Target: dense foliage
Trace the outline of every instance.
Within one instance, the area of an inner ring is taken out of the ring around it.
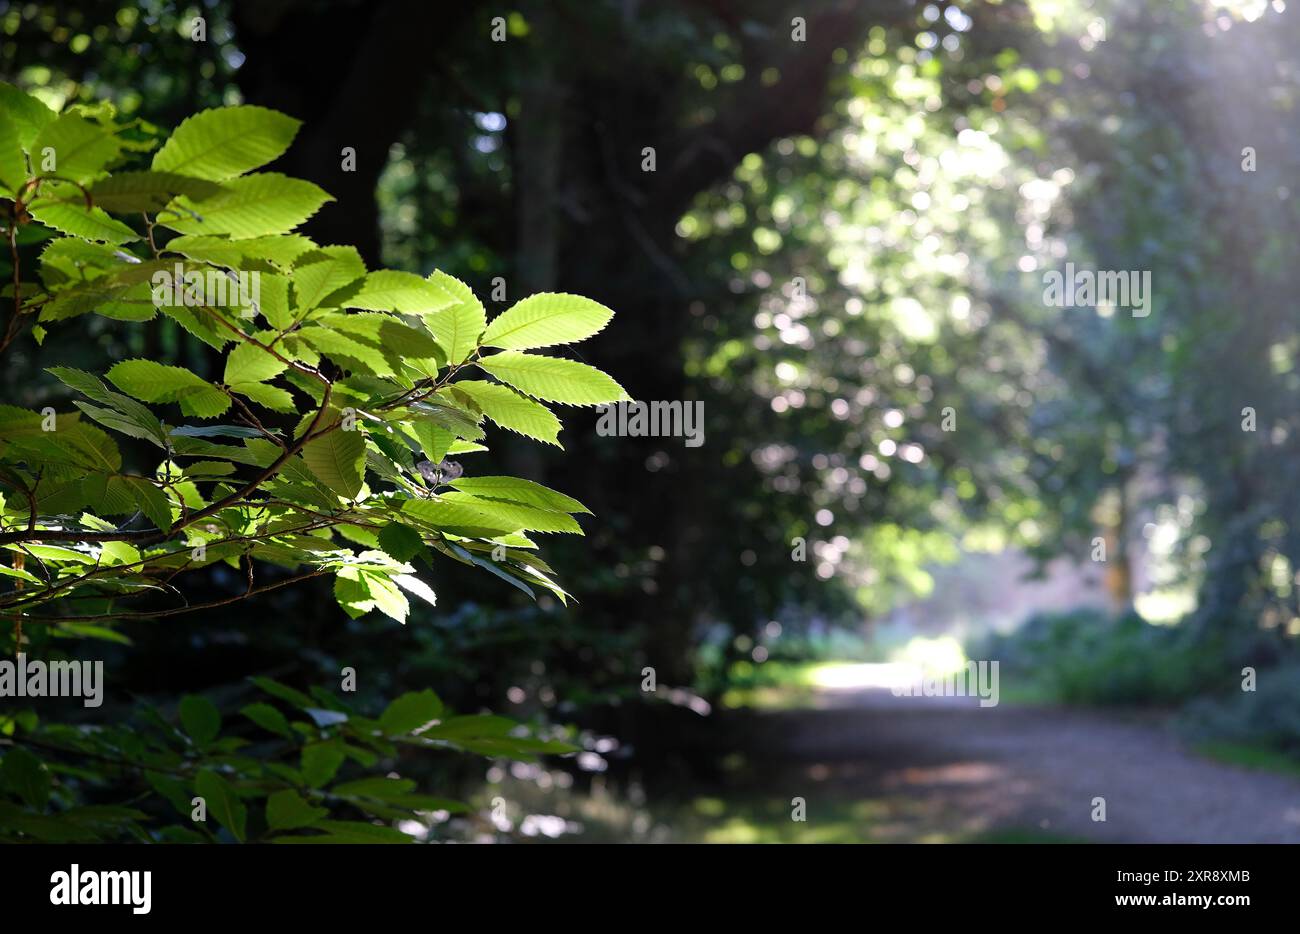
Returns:
[[[145,358],[120,360],[102,375],[57,365],[47,372],[75,392],[72,411],[0,406],[0,487],[5,515],[0,541],[9,556],[0,608],[15,652],[42,652],[69,635],[113,639],[122,620],[159,618],[232,603],[328,574],[339,606],[351,618],[376,611],[404,623],[411,595],[434,605],[435,591],[416,571],[439,555],[468,568],[483,568],[529,594],[542,588],[567,601],[529,533],[580,533],[581,502],[525,479],[475,475],[450,457],[486,451],[484,421],[558,447],[559,420],[545,403],[592,405],[627,398],[613,379],[582,362],[528,351],[580,342],[606,326],[613,312],[580,296],[537,293],[491,319],[468,287],[445,273],[368,272],[355,247],[318,245],[293,230],[330,198],[317,185],[258,169],[289,147],[299,123],[264,107],[231,107],[200,112],[160,144],[135,121],[118,122],[112,105],[73,106],[59,114],[10,85],[0,85],[0,192],[7,200],[11,274],[4,348],[91,313],[118,321],[149,322],[159,314],[221,355],[218,380]],[[478,717],[442,719],[442,703],[429,691],[396,699],[376,721],[363,720],[328,694],[307,695],[264,681],[267,690],[312,716],[294,725],[263,702],[242,711],[259,727],[280,735],[295,766],[236,755],[245,739],[219,738],[220,712],[200,696],[180,702],[181,734],[151,708],[143,712],[148,729],[45,727],[32,713],[8,717],[5,728],[35,747],[136,768],[171,802],[189,788],[208,799],[226,831],[245,839],[244,796],[267,796],[271,829],[316,825],[328,815],[299,796],[328,782],[346,755],[367,767],[394,753],[393,741],[505,753],[561,748],[508,736],[512,721]],[[25,745],[5,756],[4,787],[37,813],[4,822],[13,833],[50,839],[50,778]],[[60,800],[71,835],[142,834],[136,810],[81,810],[73,789],[94,771],[79,765]],[[221,562],[240,573],[246,587],[217,601],[191,602],[184,589],[190,574]],[[394,806],[421,807],[407,783],[377,779],[375,797]],[[372,786],[353,783],[329,792],[345,803]],[[348,825],[323,822],[319,828],[344,837]],[[23,254],[37,252],[39,274],[31,275]],[[152,149],[149,169],[134,167]]]

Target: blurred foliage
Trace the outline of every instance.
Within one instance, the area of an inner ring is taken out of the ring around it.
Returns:
[[[972,657],[999,660],[1001,667],[1001,683],[1011,695],[1036,696],[1053,702],[1103,706],[1170,705],[1207,693],[1218,693],[1237,683],[1221,664],[1220,655],[1185,628],[1152,626],[1132,612],[1113,619],[1097,612],[1083,611],[1033,617],[1011,635],[996,635],[971,650]]]
[[[317,687],[308,695],[268,678],[256,678],[245,705],[224,715],[213,701],[201,695],[184,695],[169,712],[142,702],[124,722],[96,725],[45,721],[30,709],[0,715],[0,735],[9,741],[0,759],[0,840],[7,842],[149,842],[408,843],[469,808],[465,803],[416,792],[417,781],[395,775],[414,754],[458,751],[528,760],[538,754],[572,751],[567,743],[521,735],[518,723],[497,716],[451,716],[433,691],[410,692],[394,699],[375,717],[366,717],[340,696]]]

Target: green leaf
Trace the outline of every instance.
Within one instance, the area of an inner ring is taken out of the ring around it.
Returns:
[[[233,349],[227,357],[223,380],[228,385],[250,382],[261,382],[271,379],[286,369],[286,364],[260,345],[252,343],[241,343]]]
[[[441,271],[435,271],[429,279],[456,299],[454,304],[438,313],[427,317],[424,322],[444,350],[449,364],[461,364],[474,350],[486,326],[486,313],[482,304],[465,283]]]
[[[436,594],[424,581],[412,574],[399,574],[392,577],[393,582],[406,591],[417,596],[431,606],[437,606]]]
[[[251,262],[266,262],[285,269],[289,269],[298,258],[315,249],[314,243],[307,237],[297,234],[285,234],[237,240],[216,236],[181,236],[173,238],[163,249],[167,252],[175,252],[193,259],[234,268],[241,268]],[[267,276],[263,276],[262,291],[267,291]]]
[[[87,209],[83,202],[47,203],[32,207],[28,210],[34,218],[47,226],[64,233],[87,240],[98,241],[117,245],[140,239],[132,229],[97,207]]]
[[[133,316],[143,319],[151,318],[156,310],[151,297],[149,280],[170,265],[165,261],[150,260],[146,262],[118,263],[91,278],[55,290],[52,298],[41,311],[40,320],[48,322],[67,318],[93,311],[108,313],[110,307],[123,303],[139,304],[143,312]]]
[[[487,417],[501,427],[544,442],[559,447],[558,434],[562,426],[554,414],[543,405],[518,393],[508,387],[483,381],[458,381],[452,386],[471,397]]]
[[[3,763],[0,767],[0,786],[17,795],[31,807],[40,810],[44,808],[49,798],[51,789],[51,779],[41,760],[23,747],[9,747],[5,753]]]
[[[299,828],[312,825],[329,814],[328,809],[311,805],[294,791],[286,789],[272,794],[267,798],[266,813],[267,823],[270,828],[275,830]]]
[[[17,127],[20,145],[26,150],[31,150],[33,142],[41,129],[54,120],[57,115],[41,100],[24,92],[11,84],[0,82],[0,111],[7,113]]]
[[[6,110],[0,110],[0,188],[12,198],[29,177],[27,162],[20,141],[20,131],[18,126]]]
[[[593,405],[631,399],[620,385],[605,373],[589,365],[572,360],[513,351],[503,351],[479,360],[478,364],[482,369],[506,383],[538,399],[576,405]]]
[[[590,514],[590,510],[577,500],[529,480],[506,476],[486,476],[482,477],[463,477],[450,481],[451,486],[480,498],[510,501],[546,510]]]
[[[447,455],[456,436],[452,431],[425,420],[410,422],[410,429],[417,439],[426,458],[434,464],[440,463]]]
[[[83,422],[78,422],[48,433],[37,442],[32,442],[31,447],[41,450],[51,463],[58,462],[77,465],[111,474],[120,470],[122,463],[121,454],[112,438],[98,428]]]
[[[287,233],[312,216],[324,204],[335,199],[314,184],[277,173],[262,173],[236,178],[226,183],[222,192],[199,202],[183,197],[177,198],[160,216],[160,223],[183,234],[200,235],[226,234],[235,240]]]
[[[364,573],[374,608],[393,619],[404,624],[409,613],[409,602],[389,577],[378,573]]]
[[[520,532],[524,527],[524,521],[520,516],[495,513],[482,509],[477,509],[470,503],[439,500],[408,500],[401,505],[403,513],[429,526],[458,535],[492,538],[508,532]]]
[[[315,323],[327,329],[340,332],[378,348],[384,355],[389,365],[396,367],[403,361],[415,357],[443,357],[442,349],[428,333],[411,327],[402,320],[389,314],[358,312],[333,312],[320,315],[315,319]]]
[[[161,310],[163,314],[175,321],[186,331],[200,340],[219,351],[232,341],[232,336],[227,332],[219,329],[208,314],[198,314],[196,309],[175,305],[164,305]]]
[[[83,564],[96,564],[95,558],[87,553],[60,546],[40,544],[26,544],[23,549],[38,558],[50,561],[71,561]]]
[[[100,547],[100,563],[105,566],[109,566],[135,564],[141,560],[141,553],[127,542],[110,541],[103,543]],[[101,504],[100,510],[109,515],[116,515],[134,511],[134,503],[129,502],[119,506],[105,506]]]
[[[259,676],[255,676],[250,679],[258,688],[268,694],[301,709],[316,706],[316,702],[310,697],[302,692],[287,686],[273,679]]]
[[[328,297],[360,280],[366,274],[365,265],[356,249],[351,247],[331,246],[308,253],[299,259],[293,269],[292,278],[299,319],[306,312],[323,304]]]
[[[263,274],[260,281],[260,304],[259,309],[271,327],[281,331],[295,324],[293,314],[290,308],[289,297],[290,280],[284,276]]]
[[[561,293],[540,293],[523,299],[494,319],[488,326],[482,337],[482,344],[506,349],[523,350],[581,341],[602,330],[613,316],[613,312],[605,306],[585,297]]]
[[[419,314],[436,312],[449,306],[454,300],[450,294],[434,282],[411,273],[391,270],[380,270],[369,274],[359,292],[347,299],[347,306],[363,309]]]
[[[105,374],[118,388],[129,395],[146,402],[178,402],[185,414],[203,418],[216,417],[230,406],[229,396],[186,369],[160,364],[150,360],[136,359],[118,362]]]
[[[364,435],[358,430],[345,431],[339,428],[313,440],[304,446],[301,456],[311,473],[331,490],[346,499],[353,499],[360,493],[363,482],[363,467],[366,447]]]
[[[152,168],[157,171],[176,172],[195,177],[220,181],[265,165],[286,151],[301,124],[298,120],[262,107],[245,105],[206,110],[187,118],[154,156]]]
[[[220,732],[221,716],[215,705],[207,698],[197,695],[187,695],[180,700],[179,710],[181,722],[186,732],[195,743],[201,746],[205,745],[216,739]]]
[[[211,770],[203,769],[197,775],[195,781],[195,792],[204,799],[208,812],[241,843],[245,841],[247,809],[239,799],[231,785],[223,778]]]
[[[410,527],[399,522],[393,522],[381,529],[377,537],[379,547],[387,554],[403,564],[425,551],[425,545],[419,533]]]
[[[299,338],[312,348],[353,370],[358,368],[373,375],[395,375],[394,362],[390,361],[382,349],[359,338],[322,327],[308,326],[296,332]]]
[[[292,413],[297,411],[292,395],[284,389],[262,383],[239,383],[231,387],[233,391],[245,396],[260,405],[275,412]]]
[[[85,182],[101,173],[107,164],[116,158],[121,150],[121,140],[98,124],[87,120],[69,110],[41,128],[32,144],[33,166],[43,175],[54,176],[76,182]],[[51,155],[53,159],[53,169],[45,170]]]
[[[417,692],[409,692],[393,700],[382,713],[378,721],[380,729],[387,735],[407,734],[440,717],[443,710],[443,703],[432,690],[427,689]]]
[[[545,508],[540,508],[502,500],[486,499],[464,492],[454,490],[441,494],[440,499],[444,503],[470,506],[482,514],[496,519],[499,523],[513,526],[510,531],[558,532],[576,534],[582,534],[581,527],[568,513]]]
[[[158,417],[128,395],[112,392],[99,378],[79,369],[67,367],[49,367],[44,371],[67,386],[103,405],[110,406],[134,427],[134,431],[119,424],[109,425],[99,416],[91,416],[97,421],[133,437],[145,438],[160,447],[166,447],[166,434]],[[76,402],[77,407],[90,415],[90,406],[82,402]],[[95,410],[102,413],[109,410]]]
[[[129,488],[131,496],[138,507],[159,530],[166,531],[171,527],[173,520],[171,502],[166,494],[149,480],[139,477],[121,477],[116,479]]]
[[[214,182],[168,172],[133,171],[116,173],[94,184],[90,191],[94,204],[104,210],[122,213],[156,211],[164,207],[176,196],[183,195],[196,199],[209,197],[221,191],[221,186]]]
[[[350,618],[355,619],[361,617],[375,608],[376,602],[372,596],[369,578],[362,575],[361,571],[354,567],[343,567],[336,573],[333,591],[335,598],[339,605]]]
[[[309,744],[303,748],[301,756],[301,771],[307,786],[315,788],[320,787],[331,780],[344,760],[345,754],[343,745],[335,741]]]
[[[271,705],[264,703],[253,703],[242,708],[241,713],[262,728],[285,737],[289,737],[293,735],[288,722],[281,712]]]

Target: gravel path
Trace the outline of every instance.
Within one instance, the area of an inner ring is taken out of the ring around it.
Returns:
[[[856,690],[821,696],[822,709],[759,713],[747,725],[755,746],[792,785],[806,784],[809,794],[825,793],[872,800],[878,838],[915,841],[950,839],[1007,828],[1041,830],[1066,837],[1118,842],[1300,842],[1300,780],[1216,763],[1190,753],[1158,719],[1056,709],[1004,706],[982,709],[963,699],[895,698],[886,691]],[[1105,797],[1107,821],[1092,821],[1093,798]]]

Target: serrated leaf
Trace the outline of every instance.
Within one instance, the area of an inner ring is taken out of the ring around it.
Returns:
[[[47,203],[28,209],[32,216],[43,224],[61,232],[87,240],[98,241],[118,245],[140,239],[132,229],[97,207],[86,208],[84,203]]]
[[[380,350],[391,366],[414,357],[443,357],[442,349],[428,333],[416,329],[390,314],[359,312],[334,312],[322,314],[315,318],[316,325],[357,338]]]
[[[460,535],[475,537],[494,537],[499,535],[523,530],[526,520],[520,515],[480,508],[477,504],[465,502],[453,502],[440,498],[435,500],[410,500],[403,504],[402,512],[413,519],[437,529]]]
[[[132,437],[150,441],[160,447],[165,447],[160,427],[157,431],[148,423],[143,423],[132,418],[115,409],[98,406],[78,400],[73,404],[93,420],[107,428]]]
[[[590,510],[577,500],[529,480],[506,476],[485,476],[481,477],[463,477],[450,481],[451,486],[480,498],[505,500],[546,510],[590,514]]]
[[[418,441],[426,459],[435,464],[439,463],[446,457],[455,438],[455,434],[449,430],[426,421],[417,420],[408,425]]]
[[[433,607],[437,605],[435,592],[422,579],[410,574],[398,574],[391,579],[404,590],[417,596]]]
[[[30,150],[39,131],[56,118],[57,114],[42,101],[9,83],[0,82],[0,110],[8,114],[17,127],[20,144],[24,150]]]
[[[613,312],[603,305],[585,297],[563,293],[539,293],[523,299],[494,319],[488,326],[482,337],[483,345],[515,350],[523,350],[581,341],[602,330],[613,316]]]
[[[135,477],[123,477],[119,479],[129,487],[139,508],[157,528],[163,531],[169,530],[173,520],[170,500],[164,492],[145,478]]]
[[[298,338],[309,346],[351,370],[360,369],[373,375],[382,376],[396,374],[395,361],[391,361],[382,349],[360,338],[318,326],[308,326],[296,332]]]
[[[241,343],[233,349],[227,357],[223,380],[228,385],[250,382],[262,382],[270,379],[283,372],[287,365],[262,346],[252,343]]]
[[[336,429],[307,443],[304,447],[301,456],[311,473],[332,491],[346,499],[354,499],[360,492],[363,482],[363,467],[366,448],[364,436],[361,431]]]
[[[13,198],[29,177],[27,162],[21,143],[19,127],[7,111],[0,109],[0,189]]]
[[[153,158],[152,168],[157,171],[168,171],[217,181],[235,176],[267,164],[287,150],[302,122],[278,112],[257,106],[243,105],[206,110],[193,115],[181,123]]]
[[[479,405],[485,415],[499,426],[558,447],[562,447],[558,441],[558,434],[562,426],[556,416],[548,408],[508,387],[483,381],[457,381],[452,387],[467,394]]]
[[[159,223],[183,234],[198,235],[225,234],[236,240],[288,233],[313,215],[324,204],[335,199],[312,183],[275,173],[261,173],[236,178],[226,183],[221,193],[199,202],[183,197],[176,199],[159,216]]]
[[[399,562],[406,563],[426,549],[424,543],[418,531],[399,522],[392,522],[381,529],[377,537],[377,543],[384,552]]]
[[[237,240],[216,236],[178,236],[169,241],[164,249],[169,252],[176,252],[193,259],[238,269],[251,262],[267,262],[287,270],[303,255],[315,249],[315,244],[308,238],[299,234],[285,234]],[[264,281],[261,290],[267,290]]]
[[[289,291],[290,281],[287,276],[271,275],[262,275],[260,282],[260,296],[259,309],[271,327],[281,331],[294,325],[294,319],[289,302]]]
[[[581,527],[567,512],[535,507],[514,502],[481,498],[470,493],[454,490],[441,494],[440,499],[445,503],[471,506],[481,514],[500,520],[500,524],[510,524],[510,531],[560,532],[582,535]]]
[[[397,586],[388,577],[378,573],[366,573],[368,584],[374,608],[400,623],[405,623],[409,612],[409,603]]]
[[[68,110],[40,129],[32,144],[33,161],[43,174],[83,183],[101,173],[108,164],[118,156],[121,150],[121,142],[117,137],[98,124],[87,120]],[[44,171],[52,155],[54,168]]]
[[[292,275],[298,318],[302,318],[305,312],[320,306],[330,295],[357,282],[366,274],[365,265],[355,248],[332,246],[306,254],[296,262]]]
[[[148,402],[178,402],[185,414],[203,418],[215,417],[226,411],[230,404],[229,397],[219,389],[184,368],[160,364],[150,360],[137,359],[119,362],[105,374],[120,390],[135,398]]]
[[[120,212],[139,212],[156,211],[164,207],[176,196],[184,195],[196,200],[209,197],[221,191],[221,186],[213,181],[181,175],[173,172],[131,171],[116,173],[95,183],[89,191],[94,204],[107,211]]]
[[[190,334],[217,350],[221,351],[233,339],[229,332],[219,329],[211,319],[211,314],[201,314],[195,309],[173,304],[174,305],[163,305],[161,309],[164,315],[172,319]]]
[[[577,361],[515,351],[503,351],[478,360],[478,366],[495,377],[529,395],[542,400],[577,405],[591,405],[629,400],[629,396],[617,382],[598,369]]]
[[[233,391],[272,411],[288,414],[299,411],[290,392],[284,389],[263,383],[239,383],[230,387]]]
[[[429,279],[451,295],[456,300],[454,304],[426,318],[424,322],[444,350],[449,364],[461,364],[474,350],[486,326],[486,313],[482,304],[465,283],[441,271],[435,271]]]
[[[167,261],[151,260],[146,262],[126,263],[120,262],[92,277],[54,290],[52,299],[41,310],[40,321],[54,321],[76,316],[92,311],[107,312],[110,308],[123,302],[140,303],[144,312],[135,317],[151,318],[156,310],[150,294],[150,280],[160,271],[167,270]]]
[[[363,285],[358,292],[347,299],[346,304],[351,307],[380,311],[395,311],[404,313],[421,314],[436,312],[449,306],[455,299],[437,284],[412,273],[390,270],[381,270],[368,274]]]

